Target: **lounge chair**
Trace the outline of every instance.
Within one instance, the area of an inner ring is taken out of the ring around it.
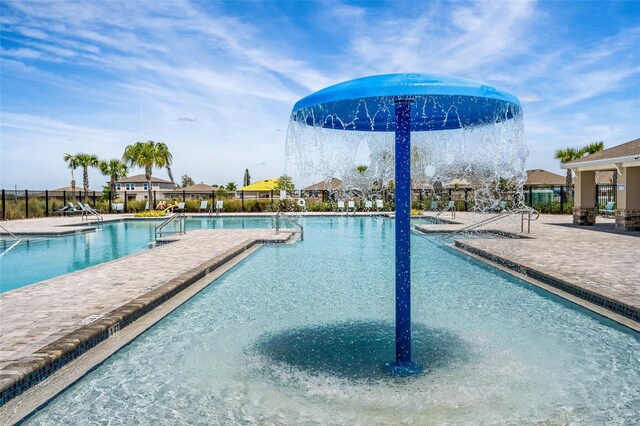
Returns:
[[[356,210],[355,203],[353,200],[349,200],[347,206],[347,213],[351,210],[355,215]]]
[[[438,202],[436,201],[432,201],[431,203],[430,210],[433,211],[438,211],[439,209]]]
[[[177,211],[179,212],[184,213],[185,209],[185,202],[181,202],[179,203],[178,204]]]
[[[606,208],[601,210],[600,209],[600,214],[605,217],[609,217],[614,216],[615,218],[616,210],[614,207],[615,206],[615,202],[607,202]]]
[[[147,201],[145,206],[145,210],[149,210],[150,209],[149,205],[149,201]]]
[[[365,203],[365,211],[369,212],[371,210],[372,206],[372,201],[370,200],[366,200]]]
[[[68,208],[65,214],[72,215],[78,214],[82,214],[82,209],[78,203],[78,205],[74,205],[72,202],[68,202]]]
[[[337,208],[339,212],[344,211],[345,207],[344,201],[340,200],[338,200],[337,203]]]
[[[201,202],[199,211],[201,212],[204,211],[206,212],[208,208],[208,202],[209,201],[205,200]]]
[[[221,213],[219,212],[224,210],[224,204],[222,200],[218,200],[216,203],[216,214],[217,214]]]
[[[117,213],[124,213],[124,204],[122,203],[114,203],[116,204],[112,204],[112,212]]]
[[[384,209],[384,205],[383,200],[379,199],[377,199],[376,202],[376,210],[379,211]]]
[[[69,210],[69,206],[63,206],[62,208],[55,210],[53,214],[56,215],[66,215],[68,210]]]

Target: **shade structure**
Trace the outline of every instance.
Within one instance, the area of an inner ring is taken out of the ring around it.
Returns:
[[[306,123],[307,125],[326,128],[362,131],[387,131],[392,132],[396,130],[395,107],[396,101],[410,99],[412,103],[410,118],[410,131],[428,131],[449,130],[472,126],[489,124],[514,118],[521,112],[520,103],[515,96],[490,86],[462,78],[430,74],[387,74],[361,78],[337,84],[318,91],[298,101],[294,106],[292,113],[292,120]]]
[[[517,98],[510,94],[464,78],[427,74],[387,74],[356,79],[325,88],[302,99],[295,104],[291,114],[291,122],[325,129],[370,132],[395,132],[395,274],[396,360],[386,365],[391,374],[403,376],[421,372],[423,368],[411,360],[411,275],[410,234],[411,188],[411,133],[417,131],[441,131],[492,125],[521,116],[521,107]]]

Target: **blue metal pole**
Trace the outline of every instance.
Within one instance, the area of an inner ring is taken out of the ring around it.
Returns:
[[[410,242],[411,170],[410,121],[411,100],[403,100],[395,102],[396,116],[395,153],[395,221],[396,295],[396,363],[411,363],[411,298],[410,289],[411,283],[410,270]]]

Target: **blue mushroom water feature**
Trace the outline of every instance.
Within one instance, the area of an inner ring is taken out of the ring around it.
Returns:
[[[292,110],[288,139],[297,138],[304,144],[305,128],[328,130],[332,138],[344,139],[343,143],[349,143],[349,137],[336,136],[336,132],[344,133],[361,132],[371,139],[375,139],[375,133],[395,133],[394,151],[395,217],[395,278],[396,360],[386,366],[393,375],[404,376],[419,373],[423,368],[412,361],[411,344],[411,277],[410,232],[412,165],[412,132],[436,132],[472,129],[492,128],[498,124],[513,121],[521,122],[522,111],[518,99],[510,94],[470,80],[448,76],[425,74],[389,74],[361,78],[334,85],[314,93],[298,101]],[[323,161],[321,157],[328,155],[339,155],[340,146],[334,144],[330,149],[315,155],[314,162]],[[486,170],[504,169],[511,166],[492,161]],[[493,137],[483,136],[479,139],[485,143]],[[484,151],[490,151],[494,148],[484,146]],[[515,167],[522,169],[523,161]],[[464,134],[455,137],[465,139]]]

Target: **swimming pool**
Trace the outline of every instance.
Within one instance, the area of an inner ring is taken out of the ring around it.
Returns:
[[[42,238],[26,238],[4,256],[0,256],[0,293],[81,269],[149,249],[155,237],[154,232],[156,226],[160,224],[162,220],[126,220],[119,222],[98,224],[96,232],[89,232],[60,237]],[[201,229],[263,228],[272,226],[272,219],[267,217],[261,218],[191,218],[185,221],[187,230]],[[0,253],[13,244],[12,240],[0,239]],[[171,224],[164,230],[169,231],[176,229],[178,224]]]
[[[381,218],[304,218],[305,240],[294,245],[266,245],[27,419],[28,424],[94,424],[108,421],[115,424],[348,424],[505,424],[538,423],[633,424],[640,413],[640,337],[634,332],[480,262],[447,248],[431,237],[413,237],[413,285],[414,359],[426,366],[426,374],[401,380],[384,374],[381,366],[394,358],[393,312],[393,221]]]

